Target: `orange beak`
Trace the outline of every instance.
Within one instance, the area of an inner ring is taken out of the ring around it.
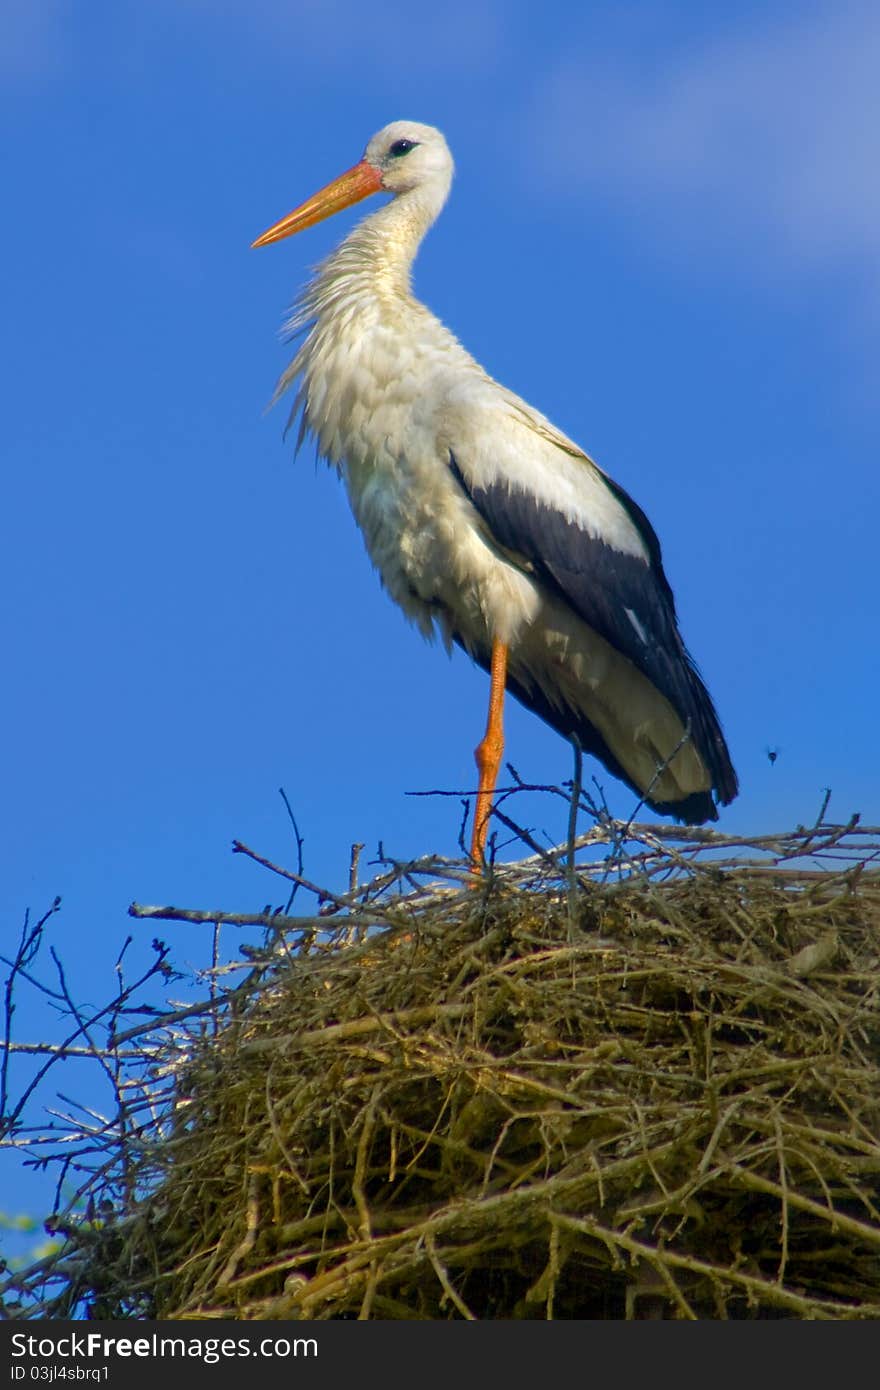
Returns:
[[[253,248],[261,247],[278,241],[316,224],[322,220],[380,190],[382,185],[380,172],[364,159],[320,190],[267,230],[252,243]]]

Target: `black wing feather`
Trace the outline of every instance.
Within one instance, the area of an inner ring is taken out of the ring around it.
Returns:
[[[672,591],[664,573],[659,541],[645,514],[621,487],[602,475],[614,496],[626,511],[643,541],[649,560],[625,553],[594,537],[552,507],[500,480],[485,486],[471,486],[453,456],[449,456],[452,472],[500,546],[523,557],[540,581],[562,598],[589,626],[641,671],[671,704],[684,724],[690,723],[691,736],[709,772],[721,804],[727,804],[737,794],[737,781],[712,700],[679,634]],[[584,748],[600,757],[615,775],[621,775],[619,765],[591,724],[582,729],[533,693],[521,689],[513,692],[550,724],[566,734],[577,733]],[[681,807],[675,810],[651,803],[668,814],[698,809]],[[704,820],[713,816],[702,805],[708,797],[699,798]]]
[[[539,687],[526,687],[508,670],[506,685],[508,692],[528,710],[536,715],[565,738],[576,736],[583,752],[599,760],[611,774],[626,785],[652,809],[662,815],[669,816],[689,825],[696,825],[719,819],[711,792],[695,792],[674,802],[665,802],[644,793],[621,765],[598,729],[571,709],[554,705],[545,696]],[[456,633],[455,638],[484,670],[490,671],[490,658],[481,652],[473,653]]]

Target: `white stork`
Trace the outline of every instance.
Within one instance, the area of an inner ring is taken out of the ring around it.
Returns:
[[[287,328],[303,339],[274,396],[298,384],[290,421],[301,411],[299,440],[311,433],[321,456],[341,472],[357,522],[386,589],[424,634],[460,644],[491,676],[488,725],[476,752],[479,779],[471,855],[475,868],[482,862],[492,801],[503,749],[502,716],[504,688],[564,736],[573,737],[657,812],[694,824],[717,818],[716,803],[728,804],[738,792],[737,779],[711,698],[682,640],[656,534],[639,506],[577,446],[523,400],[494,381],[411,291],[411,266],[420,243],[446,202],[454,165],[443,134],[426,125],[398,120],[371,138],[360,161],[261,235],[252,245],[263,246],[302,230],[373,193],[388,192],[393,198],[356,227],[322,264],[298,300]]]

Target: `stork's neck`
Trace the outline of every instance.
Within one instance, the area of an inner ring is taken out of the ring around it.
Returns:
[[[376,330],[390,330],[398,343],[431,341],[439,337],[444,347],[456,341],[410,293],[410,269],[422,238],[440,212],[449,190],[451,176],[403,193],[362,221],[325,261],[296,304],[288,326],[291,335],[306,332],[298,352],[278,382],[274,400],[299,380],[290,420],[302,409],[299,441],[309,432],[316,436],[321,454],[335,464],[343,460],[351,426],[350,417],[367,380],[374,380],[379,401],[387,381],[396,375],[400,363],[375,352]],[[420,316],[423,332],[414,338],[406,332],[412,315]],[[360,371],[356,391],[345,388]]]
[[[449,192],[450,178],[438,178],[398,195],[358,224],[323,265],[319,279],[346,280],[353,288],[367,289],[381,297],[409,297],[411,266],[424,236],[441,211]]]

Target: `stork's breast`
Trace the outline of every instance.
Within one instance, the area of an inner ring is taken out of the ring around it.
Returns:
[[[531,578],[501,556],[486,536],[479,518],[442,454],[410,437],[405,448],[399,450],[388,434],[367,456],[349,455],[342,469],[355,517],[364,537],[367,549],[389,593],[426,633],[437,620],[447,636],[453,629],[474,646],[483,646],[494,637],[511,643],[522,626],[534,620],[541,602]]]

